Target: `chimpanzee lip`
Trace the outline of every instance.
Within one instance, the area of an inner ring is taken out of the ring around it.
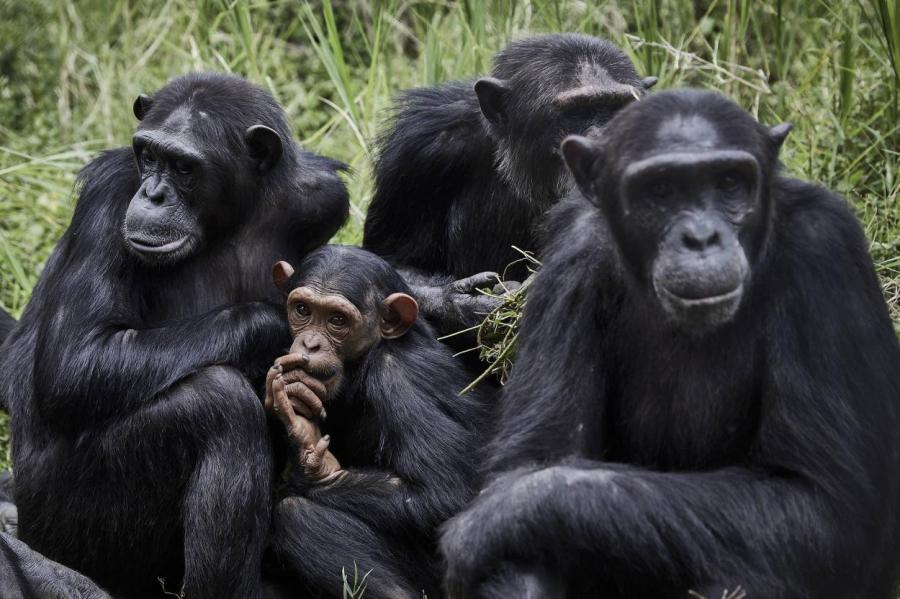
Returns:
[[[698,298],[686,298],[673,292],[661,285],[659,286],[659,290],[666,295],[667,299],[683,307],[688,308],[714,306],[723,303],[729,302],[740,297],[743,291],[743,284],[741,283],[732,290],[722,294]]]
[[[174,252],[182,248],[190,239],[190,234],[175,240],[162,243],[154,243],[156,240],[147,239],[136,236],[129,236],[128,240],[132,247],[139,252],[146,254],[166,254]]]

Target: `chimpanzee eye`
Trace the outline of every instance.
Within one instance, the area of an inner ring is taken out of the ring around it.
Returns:
[[[342,327],[346,324],[347,320],[343,314],[339,313],[333,313],[329,318],[329,323],[333,325],[338,327]]]
[[[670,195],[672,191],[672,185],[668,181],[662,180],[657,180],[650,185],[650,193],[655,197],[659,198],[663,198]]]
[[[156,157],[152,150],[146,148],[142,150],[141,156],[142,160],[145,165],[152,165],[156,163]]]
[[[297,302],[295,305],[295,312],[301,316],[306,317],[310,315],[310,309],[305,303],[301,302]]]
[[[178,173],[184,175],[191,174],[193,168],[192,164],[184,160],[178,159],[173,162],[174,170]]]
[[[722,191],[729,193],[735,193],[740,189],[741,185],[740,178],[732,173],[724,173],[718,178],[717,187]]]

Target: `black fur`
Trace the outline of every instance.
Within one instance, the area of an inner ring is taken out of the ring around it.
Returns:
[[[108,594],[87,578],[57,563],[51,561],[31,549],[24,543],[7,534],[0,532],[0,596],[4,599],[112,599]]]
[[[16,330],[6,343],[0,371],[0,396],[9,402],[12,415],[13,451],[21,539],[48,557],[87,574],[119,596],[140,596],[159,591],[158,577],[164,578],[169,592],[184,588],[189,597],[256,596],[260,556],[269,524],[271,453],[263,408],[248,377],[260,376],[289,341],[282,307],[270,279],[271,265],[279,259],[298,259],[333,235],[348,214],[348,199],[335,162],[302,151],[292,139],[283,112],[271,96],[234,76],[204,74],[179,77],[157,93],[140,129],[151,128],[179,109],[190,116],[189,130],[171,134],[173,143],[209,140],[207,172],[216,172],[225,195],[190,198],[188,203],[228,221],[238,211],[244,216],[233,228],[216,227],[197,254],[173,264],[144,264],[128,251],[122,233],[125,212],[142,183],[130,148],[108,151],[86,167],[79,177],[80,194],[71,224],[50,259]],[[280,132],[285,145],[282,161],[262,176],[251,172],[253,161],[241,141],[246,128],[260,122]]]
[[[634,87],[637,93],[643,93],[642,83],[626,54],[605,40],[581,35],[568,34],[536,37],[515,42],[496,56],[491,76],[506,83],[510,91],[505,107],[507,121],[502,127],[490,123],[483,115],[471,80],[412,90],[400,97],[391,131],[382,139],[375,169],[376,191],[368,211],[363,246],[387,259],[394,265],[417,270],[427,275],[450,275],[455,279],[486,271],[502,271],[510,263],[522,257],[511,246],[526,250],[537,250],[536,227],[544,211],[557,201],[568,184],[568,177],[557,148],[567,134],[602,128],[618,105],[601,103],[566,118],[551,102],[557,94],[590,82],[607,86],[614,82]],[[507,272],[509,278],[522,278],[526,271],[522,265]]]
[[[3,340],[7,337],[14,327],[17,322],[8,313],[1,309],[0,310],[0,344],[2,344]]]
[[[488,463],[495,481],[446,528],[441,544],[449,564],[448,583],[457,596],[514,596],[531,583],[551,597],[685,597],[689,588],[712,598],[741,585],[751,598],[893,598],[900,543],[897,512],[900,507],[900,417],[900,350],[861,229],[846,203],[826,189],[780,175],[776,165],[777,146],[767,131],[727,100],[707,92],[663,92],[625,109],[610,125],[595,188],[600,209],[580,195],[558,205],[548,219],[548,244],[525,311],[516,366],[502,398],[502,413]],[[762,239],[740,308],[731,321],[705,334],[673,328],[627,262],[615,231],[629,225],[609,207],[618,205],[616,178],[625,166],[659,148],[655,137],[667,118],[700,115],[714,124],[725,147],[742,148],[756,154],[764,168]]]
[[[401,338],[380,341],[346,370],[343,391],[327,404],[328,419],[323,422],[323,432],[331,435],[331,450],[349,474],[330,485],[310,486],[296,480],[275,509],[273,550],[280,566],[289,572],[293,582],[315,596],[341,597],[341,568],[352,578],[355,565],[361,575],[368,572],[366,597],[420,597],[423,588],[429,597],[440,597],[440,576],[436,561],[436,527],[462,508],[474,493],[480,451],[478,434],[488,420],[484,397],[477,392],[458,395],[471,379],[445,346],[438,342],[429,326],[421,319]],[[393,292],[409,293],[409,288],[397,272],[383,260],[359,248],[328,246],[311,253],[285,287],[287,291],[312,281],[351,300],[364,315],[372,313]]]

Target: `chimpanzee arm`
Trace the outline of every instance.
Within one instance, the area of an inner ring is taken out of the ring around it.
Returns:
[[[352,514],[377,530],[431,530],[461,508],[473,493],[480,452],[473,430],[484,409],[483,399],[476,393],[459,396],[457,391],[465,385],[465,373],[441,344],[419,332],[410,332],[392,347],[373,350],[381,353],[368,361],[361,376],[365,389],[359,392],[367,403],[365,413],[373,419],[365,428],[380,435],[378,446],[383,448],[377,458],[380,470],[349,470],[337,482],[308,490],[307,497],[316,503]]]
[[[878,542],[881,526],[893,518],[898,450],[893,434],[898,422],[895,400],[900,390],[897,367],[900,353],[859,228],[842,212],[840,218],[808,219],[805,224],[789,223],[791,244],[773,259],[767,293],[769,360],[761,402],[760,423],[755,447],[744,464],[709,472],[657,472],[626,465],[563,459],[548,467],[523,467],[500,476],[465,513],[450,522],[441,544],[448,559],[450,588],[461,596],[498,560],[544,564],[562,559],[576,569],[599,563],[598,577],[612,584],[645,580],[653,588],[669,585],[675,590],[745,587],[753,596],[777,597],[848,596],[863,592],[867,572],[878,572],[886,563],[863,563],[857,558]],[[556,430],[532,433],[552,444]],[[522,396],[521,410],[530,412],[532,397]],[[858,576],[846,576],[848,567],[855,567]],[[571,377],[572,390],[582,382]]]
[[[125,149],[105,154],[93,162],[82,175],[84,186],[69,230],[61,240],[42,277],[39,292],[44,301],[40,310],[46,316],[38,325],[34,373],[35,400],[45,419],[76,427],[81,422],[97,423],[110,416],[133,411],[138,403],[152,401],[154,396],[181,378],[205,366],[222,363],[255,370],[268,351],[289,343],[282,307],[264,303],[251,303],[232,306],[193,317],[146,328],[134,307],[141,305],[137,277],[123,256],[120,222],[127,203],[137,186],[131,153]],[[260,363],[258,373],[264,372],[267,365]]]
[[[490,289],[500,282],[499,274],[491,272],[483,272],[455,281],[452,276],[435,274],[430,275],[408,268],[397,269],[410,286],[423,314],[438,330],[439,334],[446,335],[459,332],[477,325],[504,301],[500,296],[482,293],[479,289],[486,288]]]
[[[596,336],[587,331],[602,331],[601,310],[615,267],[608,231],[597,210],[580,198],[561,202],[548,215],[547,226],[553,237],[542,259],[542,266],[529,290],[520,333],[514,375],[504,389],[501,398],[497,433],[487,450],[488,471],[497,472],[536,462],[552,462],[582,450],[587,442],[602,444],[602,427],[594,425],[603,419],[603,402],[597,390],[605,387],[605,374],[601,368],[587,367],[586,363],[603,363]]]

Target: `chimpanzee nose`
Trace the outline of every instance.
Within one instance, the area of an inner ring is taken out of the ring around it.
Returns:
[[[717,228],[714,224],[705,219],[695,219],[687,222],[682,226],[681,239],[682,244],[685,249],[696,252],[701,252],[713,246],[721,246],[721,237]]]
[[[162,204],[166,197],[166,186],[164,182],[158,178],[155,180],[147,182],[145,189],[147,197],[153,204]]]
[[[314,352],[320,349],[321,343],[318,335],[310,335],[304,337],[302,341],[304,348],[310,352]]]

